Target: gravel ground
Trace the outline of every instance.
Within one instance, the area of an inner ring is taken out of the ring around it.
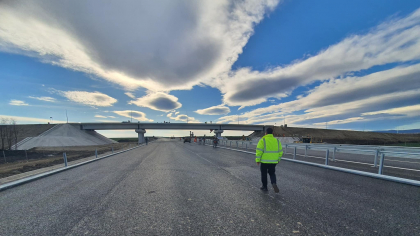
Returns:
[[[288,162],[281,162],[277,167],[277,176],[280,194],[260,192],[260,176],[252,155],[176,141],[162,140],[143,147],[26,184],[0,193],[0,231],[2,235],[419,235],[420,188],[386,181]]]

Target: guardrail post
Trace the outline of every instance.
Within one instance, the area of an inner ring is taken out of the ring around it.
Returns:
[[[334,147],[333,152],[333,161],[335,161],[335,154],[337,149],[338,148]]]
[[[294,150],[294,154],[293,159],[296,159],[296,153],[297,147],[295,145]]]
[[[95,150],[95,155],[97,159],[98,157],[98,153],[96,148]]]
[[[236,141],[237,147],[238,149],[238,141]]]
[[[305,159],[307,157],[307,153],[308,145],[305,145]]]
[[[248,143],[247,145],[246,143],[246,151],[247,149]]]
[[[326,152],[326,156],[325,165],[328,165],[329,163],[329,149],[327,149]]]
[[[288,144],[286,144],[285,147],[285,154],[287,154],[287,150]]]
[[[112,146],[112,153],[114,153],[114,148]]]
[[[376,169],[377,165],[377,161],[379,154],[379,149],[376,149],[376,151],[374,159],[374,166]]]
[[[27,161],[28,161],[27,150],[25,150],[25,156]]]
[[[3,155],[5,163],[7,163],[5,153],[3,149]]]
[[[230,148],[232,145],[231,146],[232,142],[233,141],[230,141]]]
[[[66,153],[65,152],[63,153],[64,163],[65,167],[67,167],[68,166]]]
[[[378,174],[382,175],[383,173],[383,168],[385,155],[383,152],[381,155],[379,169]]]

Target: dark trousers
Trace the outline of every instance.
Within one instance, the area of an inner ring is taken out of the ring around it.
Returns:
[[[261,179],[263,186],[263,187],[267,187],[267,171],[270,176],[270,179],[272,184],[276,184],[276,181],[275,168],[277,164],[271,164],[261,163],[260,165],[261,175]]]

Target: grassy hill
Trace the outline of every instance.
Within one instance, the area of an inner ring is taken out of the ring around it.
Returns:
[[[372,145],[382,145],[411,143],[413,144],[420,143],[420,134],[402,134],[390,133],[368,132],[345,130],[320,129],[308,128],[286,127],[280,127],[276,126],[274,129],[274,136],[295,137],[299,137],[299,138],[307,136],[312,137],[312,142],[321,142],[341,144],[349,144]],[[264,133],[260,132],[254,132],[250,137],[262,137]]]

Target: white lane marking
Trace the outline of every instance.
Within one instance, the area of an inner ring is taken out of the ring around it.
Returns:
[[[396,162],[407,163],[416,164],[420,164],[420,162],[414,162],[404,161],[394,160],[388,159],[385,161],[391,161]]]

